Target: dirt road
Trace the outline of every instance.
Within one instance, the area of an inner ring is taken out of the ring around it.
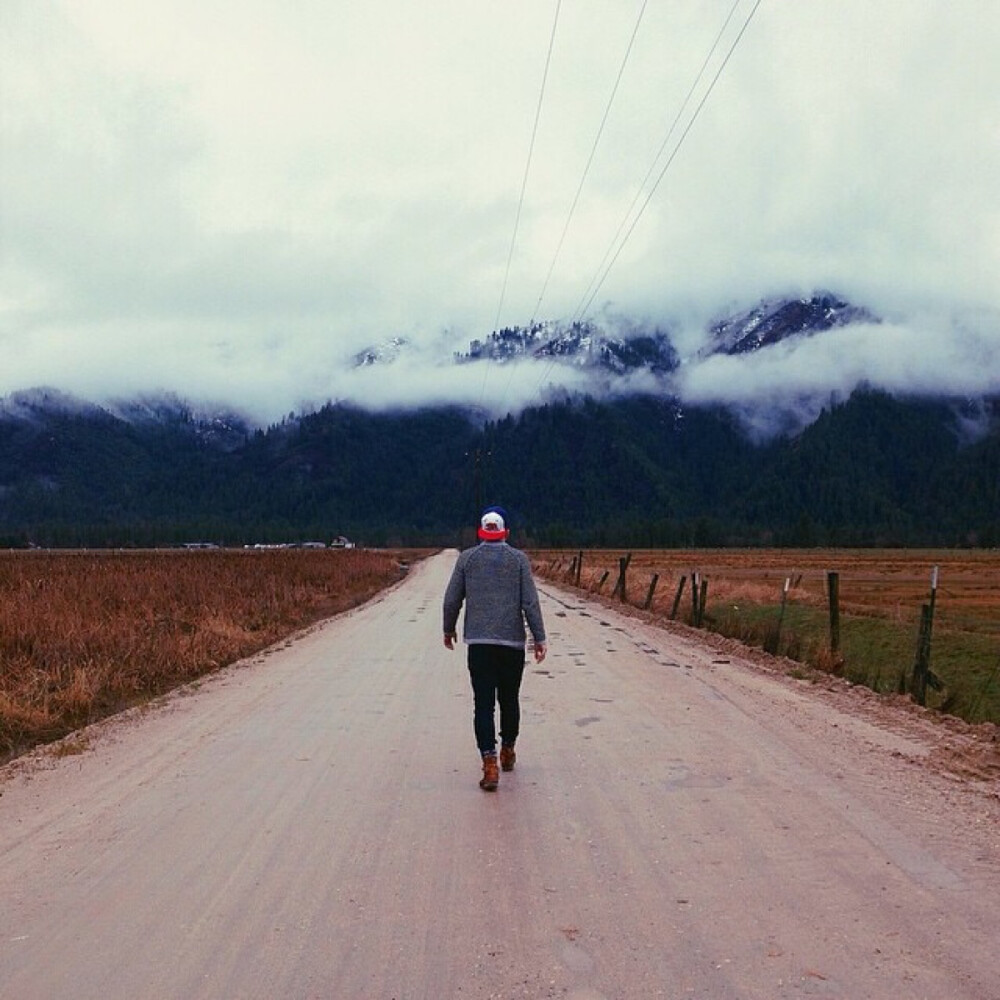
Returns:
[[[407,581],[373,603],[143,712],[96,728],[83,753],[18,762],[0,775],[0,997],[9,1000],[178,998],[574,998],[935,998],[1000,998],[1000,801],[996,779],[958,777],[942,762],[948,731],[763,670],[720,648],[670,634],[543,586],[551,657],[526,671],[518,767],[493,795],[480,792],[464,652],[446,652],[440,641],[440,602],[454,552],[416,566]]]

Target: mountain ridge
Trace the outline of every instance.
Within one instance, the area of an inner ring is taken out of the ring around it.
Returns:
[[[593,321],[533,322],[528,327],[506,326],[494,331],[485,338],[471,340],[466,349],[452,352],[452,362],[459,365],[485,361],[500,364],[529,360],[566,364],[620,376],[641,369],[660,377],[672,374],[685,363],[677,351],[671,330],[655,323],[652,328],[624,321],[603,326]],[[693,357],[699,361],[717,354],[749,354],[793,338],[857,323],[878,323],[882,321],[865,307],[853,305],[833,292],[819,291],[808,297],[764,299],[752,307],[712,321],[707,329],[708,341]],[[352,359],[354,367],[392,365],[404,357],[413,344],[406,338],[395,337],[357,352]]]
[[[1000,401],[996,397],[890,393],[862,382],[850,393],[813,401],[804,419],[779,400],[734,404],[685,401],[673,378],[685,369],[668,328],[539,323],[526,330],[508,327],[450,357],[452,365],[529,361],[543,368],[566,363],[590,370],[601,392],[559,390],[542,402],[491,417],[479,407],[456,404],[371,408],[337,401],[262,426],[226,407],[194,406],[172,392],[95,403],[52,388],[25,389],[0,399],[0,544],[174,544],[197,536],[245,543],[347,534],[373,542],[446,542],[485,499],[503,499],[527,537],[552,544],[745,545],[770,544],[996,544],[1000,538]],[[806,298],[767,300],[713,323],[708,356],[738,368],[783,343],[814,342],[831,331],[882,322],[874,314],[828,292]],[[385,348],[357,353],[356,366],[397,364],[411,345],[397,337]],[[648,376],[644,393],[635,391],[635,373]]]

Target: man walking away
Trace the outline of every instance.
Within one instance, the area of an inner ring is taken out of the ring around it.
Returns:
[[[525,664],[526,622],[533,638],[535,662],[542,663],[546,654],[546,637],[538,597],[528,556],[507,544],[507,516],[502,507],[487,507],[478,528],[479,544],[460,553],[444,595],[443,608],[444,645],[451,650],[457,638],[456,623],[464,601],[464,641],[468,647],[468,667],[474,695],[474,734],[482,759],[481,789],[495,791],[499,781],[494,708],[499,704],[501,745],[499,763],[504,771],[513,771],[516,759],[515,748],[520,722],[519,691]]]

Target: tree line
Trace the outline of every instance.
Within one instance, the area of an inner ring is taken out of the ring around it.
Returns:
[[[147,546],[208,539],[226,545],[329,539],[342,534],[368,545],[451,545],[469,541],[478,503],[502,502],[511,514],[517,544],[660,547],[753,546],[995,546],[1000,543],[1000,433],[995,408],[991,427],[973,441],[964,436],[962,413],[948,401],[896,398],[880,391],[860,389],[795,435],[756,444],[732,415],[720,408],[690,408],[664,397],[640,396],[606,402],[586,397],[554,402],[483,424],[456,406],[376,413],[338,403],[258,430],[246,428],[241,440],[220,445],[190,420],[131,423],[105,413],[51,413],[30,421],[0,421],[0,546]]]

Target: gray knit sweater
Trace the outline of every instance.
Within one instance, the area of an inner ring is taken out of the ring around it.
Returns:
[[[443,604],[444,634],[453,634],[463,602],[466,606],[464,621],[464,641],[468,644],[492,644],[525,648],[525,620],[536,643],[544,643],[546,639],[541,610],[528,556],[503,542],[483,542],[460,553],[445,593]]]

